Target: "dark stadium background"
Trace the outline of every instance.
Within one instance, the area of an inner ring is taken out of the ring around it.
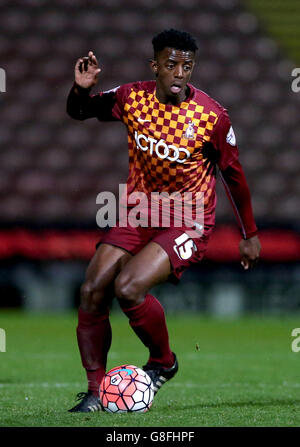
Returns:
[[[239,235],[232,209],[219,182],[218,188],[217,225],[204,262],[186,273],[180,286],[163,285],[156,293],[169,312],[185,311],[224,316],[235,316],[251,312],[262,314],[282,314],[299,312],[300,308],[300,195],[300,131],[299,126],[300,94],[292,91],[292,69],[300,65],[299,38],[300,7],[297,1],[183,0],[104,0],[100,1],[66,0],[39,0],[15,1],[1,0],[0,5],[0,66],[6,71],[6,92],[0,92],[0,137],[0,308],[21,308],[32,311],[64,311],[78,306],[80,284],[101,232],[96,225],[96,195],[102,191],[118,192],[118,184],[127,181],[127,149],[125,129],[120,123],[76,122],[66,115],[66,99],[72,84],[75,60],[92,49],[96,54],[102,67],[99,88],[105,90],[127,82],[152,78],[147,61],[152,56],[151,39],[155,33],[170,27],[187,30],[195,36],[199,44],[198,64],[193,75],[193,84],[204,90],[228,109],[238,141],[240,156],[249,184],[262,245],[261,262],[253,271],[244,272],[240,265],[238,247]]]

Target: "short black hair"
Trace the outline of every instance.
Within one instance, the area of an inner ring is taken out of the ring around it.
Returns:
[[[152,42],[154,54],[161,51],[166,47],[173,48],[179,50],[186,51],[190,51],[195,53],[198,48],[195,40],[190,34],[186,32],[173,29],[168,29],[170,30],[165,30],[153,37]]]

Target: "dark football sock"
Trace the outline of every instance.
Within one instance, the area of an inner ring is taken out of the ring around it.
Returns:
[[[105,373],[108,352],[111,345],[112,338],[109,317],[109,312],[108,307],[105,311],[97,313],[87,312],[80,308],[79,307],[78,314],[77,340],[83,366],[86,370],[88,382],[88,390],[93,392],[93,394],[98,394],[100,383]]]
[[[149,294],[147,294],[144,301],[140,304],[131,308],[122,308],[123,311],[129,319],[129,322],[134,331],[146,347],[148,347],[150,355],[148,363],[157,363],[170,368],[174,362],[174,357],[169,345],[169,339],[164,310],[162,306],[156,298]]]

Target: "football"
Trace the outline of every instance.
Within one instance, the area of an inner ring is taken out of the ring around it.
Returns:
[[[140,412],[145,412],[149,410],[153,402],[154,394],[152,381],[146,372],[134,365],[123,365],[114,368],[107,372],[103,378],[99,388],[101,404],[105,410],[111,413]]]

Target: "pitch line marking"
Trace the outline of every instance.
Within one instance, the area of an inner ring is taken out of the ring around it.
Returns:
[[[292,383],[284,382],[279,384],[253,383],[231,383],[213,384],[209,384],[201,383],[203,384],[193,383],[177,382],[175,383],[170,383],[169,386],[174,387],[182,387],[184,386],[190,388],[206,388],[215,387],[213,388],[222,387],[220,388],[234,387],[238,388],[239,387],[263,387],[283,387],[300,388],[300,383]],[[0,388],[11,387],[33,387],[50,388],[77,387],[81,387],[85,386],[85,382],[63,382],[59,383],[41,382],[41,383],[38,382],[34,383],[0,383]]]

